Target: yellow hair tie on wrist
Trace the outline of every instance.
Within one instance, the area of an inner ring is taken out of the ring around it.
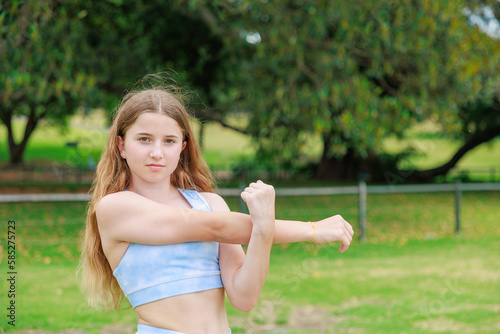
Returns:
[[[316,228],[315,224],[309,221],[309,222],[312,226],[314,231],[313,239],[310,241],[311,243],[315,241],[316,232]]]

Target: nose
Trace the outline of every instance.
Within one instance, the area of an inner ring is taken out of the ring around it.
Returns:
[[[158,160],[164,157],[159,144],[157,144],[153,146],[151,151],[150,153],[150,157]]]

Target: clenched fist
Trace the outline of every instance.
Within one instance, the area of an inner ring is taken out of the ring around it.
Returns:
[[[247,205],[254,227],[257,227],[274,230],[275,218],[275,191],[273,186],[266,184],[259,180],[258,182],[252,183],[241,193],[241,197]]]

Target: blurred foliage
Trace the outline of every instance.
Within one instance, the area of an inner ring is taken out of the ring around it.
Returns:
[[[236,28],[241,33],[233,34],[231,63],[226,65],[231,70],[218,94],[227,96],[219,100],[222,109],[250,110],[252,114],[248,129],[257,140],[262,157],[279,164],[297,158],[306,138],[314,133],[322,136],[324,145],[322,161],[324,168],[317,171],[325,176],[333,174],[331,162],[339,161],[352,172],[360,169],[361,162],[365,159],[377,164],[372,155],[379,155],[378,148],[383,138],[389,134],[404,136],[405,130],[417,122],[433,118],[449,136],[461,133],[462,125],[458,120],[463,105],[480,98],[488,101],[494,92],[500,65],[500,43],[471,25],[463,11],[470,6],[483,6],[485,2],[447,1],[386,1],[259,1],[219,2],[214,11],[220,14],[220,23],[227,29]],[[204,6],[203,1],[198,1],[199,6]]]
[[[176,71],[164,76],[168,81],[177,80],[198,94],[199,98],[193,100],[197,105],[195,110],[206,108],[201,101],[211,103],[211,97],[207,94],[217,61],[218,39],[208,36],[204,25],[193,15],[185,15],[165,1],[136,1],[126,0],[92,1],[70,0],[61,2],[48,0],[36,1],[14,0],[0,3],[0,116],[8,131],[8,140],[11,163],[21,163],[26,144],[41,118],[49,118],[64,124],[67,117],[75,112],[77,108],[89,104],[93,107],[103,107],[111,113],[125,91],[144,75],[170,69]],[[17,115],[27,116],[25,132],[21,140],[17,143],[12,127],[12,118]]]
[[[212,34],[198,16],[183,10],[183,7],[161,0],[110,0],[106,1],[79,1],[78,9],[86,13],[82,20],[86,39],[93,51],[91,59],[93,69],[98,79],[99,88],[108,95],[107,110],[112,110],[123,93],[130,88],[145,74],[168,72],[163,77],[167,82],[176,81],[181,85],[197,93],[200,97],[193,99],[196,110],[205,108],[202,103],[212,104],[213,100],[209,93],[212,80],[218,70],[218,64],[222,58],[221,53],[222,47],[219,36]]]
[[[253,136],[260,162],[272,169],[277,165],[291,169],[303,155],[304,145],[311,136],[321,136],[324,149],[315,175],[322,177],[356,178],[361,171],[379,174],[397,164],[397,159],[384,157],[379,149],[383,137],[394,134],[402,138],[411,125],[430,119],[439,124],[445,134],[467,140],[499,123],[496,105],[500,70],[500,43],[472,24],[471,15],[484,20],[498,18],[500,4],[493,0],[464,1],[427,0],[329,1],[290,0],[286,1],[174,0],[167,2],[159,0],[50,1],[28,2],[17,0],[1,5],[0,21],[1,33],[0,113],[6,125],[13,114],[30,114],[30,108],[38,110],[33,119],[52,117],[60,120],[91,96],[94,102],[111,110],[125,90],[145,74],[171,70],[170,77],[197,94],[190,107],[202,121],[216,120],[224,125]],[[233,113],[248,114],[248,124],[227,121]]]
[[[81,33],[82,27],[80,17],[69,13],[66,7],[57,2],[44,0],[36,1],[27,1],[13,0],[2,2],[0,14],[0,118],[7,128],[11,163],[20,163],[27,141],[41,119],[49,119],[62,123],[91,97],[95,89],[95,78],[85,66],[85,60],[88,49]],[[20,140],[15,137],[12,127],[13,116],[24,116],[27,120],[25,130]]]

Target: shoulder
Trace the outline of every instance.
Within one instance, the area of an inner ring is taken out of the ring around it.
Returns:
[[[115,215],[125,209],[137,205],[137,201],[139,200],[138,195],[132,192],[128,191],[123,191],[115,193],[109,194],[100,199],[96,206],[96,211],[97,217],[105,217],[111,214]]]
[[[229,206],[228,208],[227,204],[223,198],[219,195],[214,193],[206,192],[202,192],[200,193],[207,202],[213,211],[229,211]]]
[[[128,191],[120,191],[122,192],[112,193],[107,195],[100,199],[97,205],[97,209],[100,210],[122,204],[123,204],[124,199],[126,201],[132,199],[133,195],[133,193]]]

